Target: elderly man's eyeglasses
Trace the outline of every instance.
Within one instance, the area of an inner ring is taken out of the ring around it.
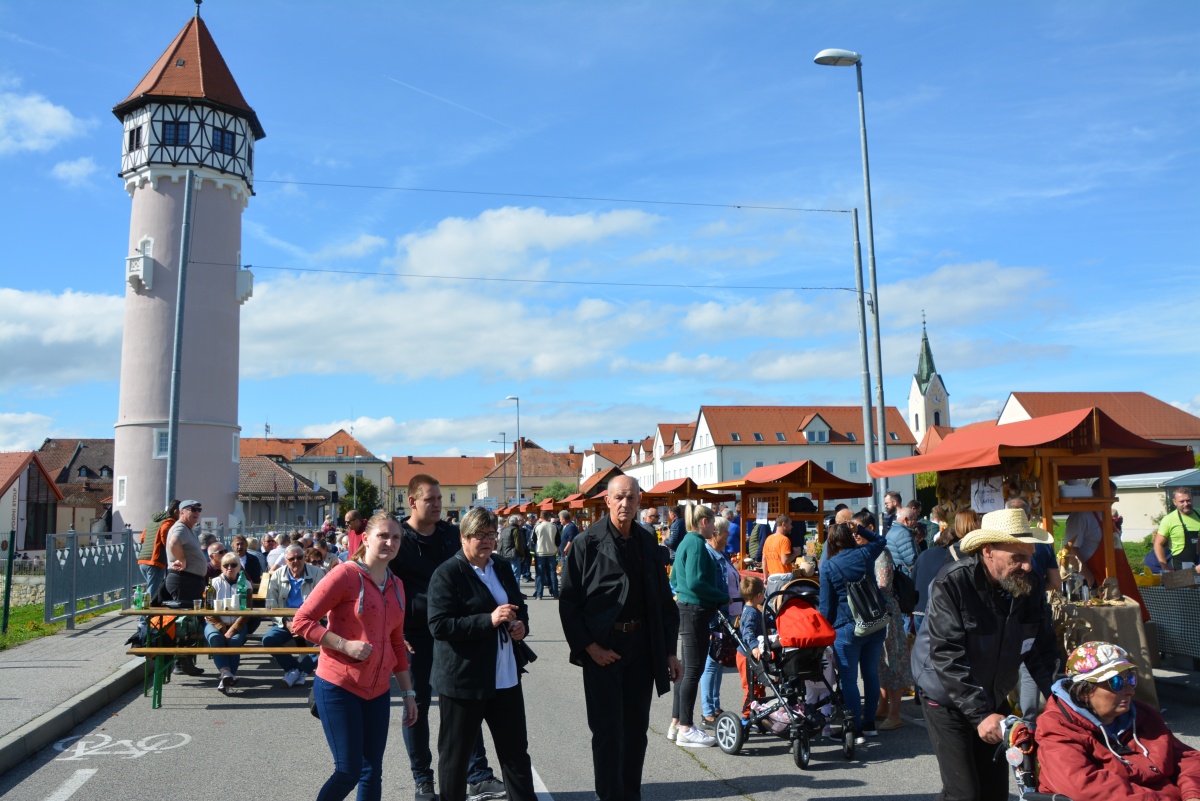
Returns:
[[[471,536],[472,539],[483,540],[496,540],[498,536],[497,531],[487,531],[483,532],[477,532]]]
[[[1111,677],[1104,683],[1112,692],[1117,693],[1121,692],[1127,684],[1131,689],[1136,688],[1138,681],[1137,673],[1133,671],[1128,671]]]

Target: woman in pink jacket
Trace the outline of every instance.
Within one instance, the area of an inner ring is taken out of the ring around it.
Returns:
[[[1077,647],[1068,659],[1065,678],[1054,685],[1053,696],[1037,721],[1036,738],[1040,767],[1039,788],[1042,793],[1059,793],[1077,801],[1108,801],[1132,799],[1143,801],[1198,801],[1200,797],[1200,753],[1174,737],[1156,710],[1133,700],[1138,671],[1123,648],[1106,642],[1089,642]]]
[[[295,616],[292,631],[322,646],[314,683],[315,704],[334,758],[334,771],[321,789],[317,801],[342,801],[357,784],[359,801],[378,801],[381,796],[382,761],[389,727],[391,678],[394,674],[404,696],[405,726],[416,722],[417,710],[403,635],[404,612],[402,583],[388,570],[388,563],[396,556],[401,540],[400,524],[382,512],[369,519],[361,546],[351,561],[337,566],[315,587]],[[328,627],[319,623],[327,617]]]

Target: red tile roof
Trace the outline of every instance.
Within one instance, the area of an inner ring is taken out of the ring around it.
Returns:
[[[306,451],[322,442],[320,438],[250,438],[242,437],[239,442],[239,451],[241,459],[256,456],[274,456],[289,461],[304,455]]]
[[[636,446],[636,442],[616,441],[618,442],[595,442],[585,454],[589,452],[595,452],[612,463],[619,465],[625,461]]]
[[[256,139],[266,136],[253,109],[249,106],[201,17],[192,17],[126,99],[114,107],[113,111],[119,120],[130,111],[154,99],[192,98],[205,100],[217,107],[236,112],[250,121]]]
[[[556,453],[547,451],[526,438],[521,453],[521,477],[542,478],[553,478],[578,477],[582,466],[583,454],[578,452]],[[486,475],[490,478],[501,477],[506,471],[510,478],[516,475],[517,462],[515,453],[508,453],[502,462],[495,465]]]
[[[1144,392],[1012,392],[1012,396],[1030,416],[1035,418],[1090,407],[1099,408],[1121,427],[1146,439],[1200,439],[1200,419]]]
[[[579,485],[579,494],[591,496],[597,487],[606,488],[609,481],[624,474],[619,467],[610,467],[599,471],[590,476]]]
[[[863,442],[862,406],[702,406],[700,411],[706,420],[715,445],[809,444],[802,433],[803,428],[818,414],[831,427],[829,444],[855,444],[861,446]],[[887,445],[917,445],[916,440],[897,408],[888,405],[885,416],[889,433],[897,434],[897,438],[887,437]],[[755,442],[753,433],[762,433],[764,442]],[[732,432],[740,434],[740,441],[735,442],[731,436]],[[776,437],[777,432],[785,435],[786,443]],[[847,433],[853,433],[854,439],[848,438]]]
[[[37,454],[32,451],[0,453],[0,495],[3,495],[27,468],[31,461],[35,463],[38,469],[42,473],[46,483],[52,490],[57,500],[62,501],[63,495]]]
[[[336,433],[308,449],[300,458],[316,460],[324,458],[351,458],[355,456],[376,461],[377,457],[343,429],[339,429]],[[343,449],[342,453],[337,452],[338,447]]]
[[[80,483],[79,468],[87,468],[89,474],[85,477],[97,484],[102,483],[111,485],[113,479],[111,473],[114,463],[114,439],[47,438],[38,451],[39,457],[49,473],[60,486],[65,484]],[[100,477],[100,470],[105,467],[109,468],[111,474],[107,477]]]
[[[278,496],[283,500],[308,497],[328,497],[325,491],[314,491],[312,482],[266,456],[251,456],[240,460],[238,493],[239,497],[244,499],[250,496]]]
[[[468,456],[446,457],[405,456],[392,458],[392,487],[406,487],[411,478],[419,474],[427,474],[435,477],[442,486],[474,486],[488,473],[497,462],[495,456],[475,457]]]

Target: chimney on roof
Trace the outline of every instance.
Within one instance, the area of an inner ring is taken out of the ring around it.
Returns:
[[[633,444],[633,440],[632,439],[628,439],[627,442],[627,444]]]
[[[612,442],[612,444],[619,444],[619,440],[617,439],[613,439]]]
[[[407,464],[411,465],[411,464],[415,463],[413,461],[413,455],[409,455],[405,458],[407,458]]]

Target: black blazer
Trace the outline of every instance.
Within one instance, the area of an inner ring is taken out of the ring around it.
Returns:
[[[609,519],[606,515],[574,539],[564,561],[560,584],[559,607],[560,618],[570,650],[570,661],[579,666],[591,658],[584,649],[594,641],[607,649],[613,636],[613,626],[628,594],[629,584],[626,571],[609,525]],[[646,608],[645,624],[648,630],[652,670],[658,694],[662,695],[670,689],[667,656],[676,654],[679,620],[678,608],[673,598],[654,536],[635,522],[630,533],[641,549],[643,570],[642,583]]]
[[[430,580],[428,592],[428,621],[434,644],[431,683],[440,695],[469,699],[486,699],[495,695],[496,663],[499,640],[498,628],[492,626],[491,613],[498,606],[491,592],[475,572],[461,550],[436,569]],[[527,635],[529,628],[528,608],[517,584],[509,561],[493,553],[493,569],[508,596],[508,603],[518,606],[518,619],[525,624]],[[519,675],[523,666],[520,648],[515,648]]]

